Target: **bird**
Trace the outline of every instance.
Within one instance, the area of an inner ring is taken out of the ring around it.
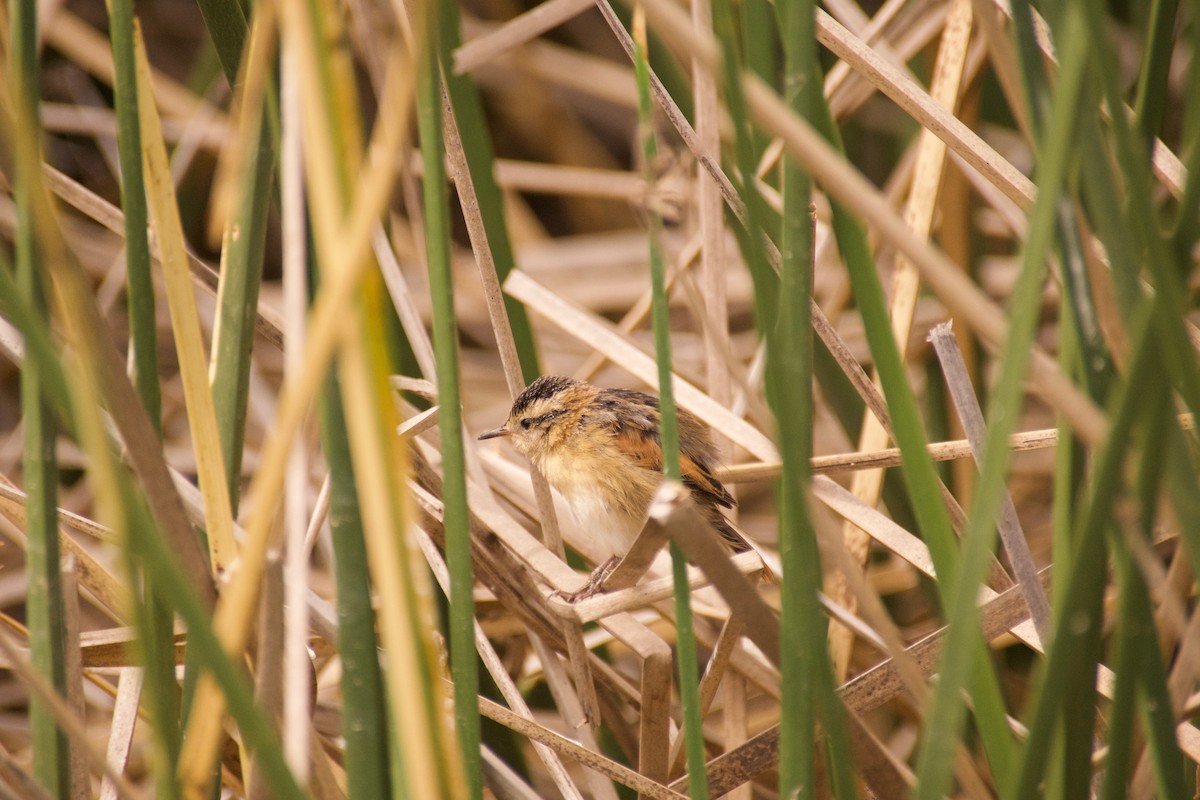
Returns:
[[[585,589],[569,598],[575,600],[596,592],[644,527],[652,497],[664,478],[658,398],[641,391],[600,387],[565,376],[542,376],[518,395],[504,424],[480,434],[479,440],[507,437],[562,497],[572,518],[593,537],[609,558],[598,567]],[[754,548],[730,523],[720,509],[735,507],[735,499],[715,475],[717,451],[706,426],[688,411],[677,409],[682,481],[700,513],[720,535],[723,543],[735,554]]]

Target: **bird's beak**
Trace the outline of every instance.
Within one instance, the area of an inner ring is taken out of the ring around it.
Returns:
[[[487,431],[478,436],[478,440],[484,440],[501,437],[506,437],[510,435],[510,431],[504,426],[501,426]]]

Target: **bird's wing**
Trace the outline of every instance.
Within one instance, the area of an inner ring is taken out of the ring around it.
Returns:
[[[660,472],[662,468],[662,453],[659,435],[659,414],[656,399],[644,393],[619,389],[609,389],[601,392],[594,404],[598,410],[598,419],[610,432],[613,444],[634,464],[645,469]]]
[[[619,389],[603,390],[597,399],[597,404],[602,410],[605,422],[612,432],[614,444],[638,466],[658,472],[662,472],[662,453],[659,432],[660,417],[657,398],[641,392]],[[715,504],[729,508],[735,506],[735,499],[713,474],[715,458],[714,449],[703,423],[681,408],[678,413],[681,437],[681,470],[683,482],[692,491],[696,501],[702,504]]]

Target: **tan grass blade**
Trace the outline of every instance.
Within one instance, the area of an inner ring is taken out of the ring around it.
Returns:
[[[321,753],[319,743],[310,736],[312,705],[309,688],[312,665],[308,654],[309,610],[306,596],[310,582],[310,563],[308,506],[310,461],[304,437],[297,437],[290,454],[285,481],[284,647],[282,736],[286,759],[301,785],[308,783],[311,750]],[[284,313],[287,326],[284,369],[293,374],[303,367],[308,307],[307,245],[304,196],[302,120],[295,53],[285,45],[280,58],[281,153],[280,158],[280,184],[282,225]],[[257,17],[255,34],[266,22]],[[323,753],[314,763],[324,763]]]
[[[232,530],[232,513],[212,396],[208,382],[208,360],[204,351],[200,323],[188,267],[181,223],[158,115],[153,103],[143,102],[138,105],[150,212],[159,250],[184,389],[197,464],[200,488],[204,497],[206,530],[212,567],[217,574],[225,572],[237,557],[238,549]],[[150,73],[143,39],[135,19],[135,38],[139,95],[151,98]]]
[[[137,667],[128,667],[122,669],[118,683],[118,688],[108,740],[106,761],[114,771],[119,774],[124,772],[130,752],[134,731],[138,717],[138,710],[143,682],[143,670]],[[101,784],[99,800],[115,800],[119,796],[118,787],[111,777],[106,775]]]
[[[505,52],[539,36],[546,31],[563,23],[591,7],[594,0],[547,0],[515,18],[489,34],[475,38],[459,47],[454,55],[454,70],[460,74],[469,72],[488,62],[493,61]]]
[[[235,105],[237,112],[237,135],[228,136],[224,141],[213,186],[207,232],[208,240],[213,243],[227,241],[233,232],[228,230],[233,211],[236,207],[246,152],[263,118],[264,99],[270,72],[276,62],[275,50],[277,3],[267,2],[257,7],[239,71],[244,77],[240,83]]]
[[[657,800],[685,800],[686,796],[670,789],[561,735],[528,720],[490,700],[480,697],[480,708],[483,715],[532,740],[550,747],[565,756],[589,768],[593,769],[638,792],[643,796]]]
[[[64,530],[60,530],[60,545],[64,554],[75,558],[79,582],[94,597],[101,608],[116,621],[122,620],[129,611],[131,599],[124,583],[120,580]],[[25,521],[25,493],[8,484],[6,477],[0,476],[0,509],[7,516],[20,524]],[[68,519],[75,525],[86,528],[90,534],[116,540],[115,536],[105,527],[60,509],[60,523]]]

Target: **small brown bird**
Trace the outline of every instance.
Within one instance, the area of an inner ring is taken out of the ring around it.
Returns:
[[[596,537],[610,556],[608,567],[627,552],[645,524],[650,503],[663,477],[658,398],[642,392],[620,389],[603,389],[568,377],[547,376],[537,379],[516,398],[506,423],[479,436],[479,440],[508,436],[566,502],[577,523]],[[699,510],[735,553],[753,548],[730,524],[719,509],[733,507],[736,501],[714,475],[716,451],[706,426],[691,414],[679,408],[678,415],[683,482]]]

